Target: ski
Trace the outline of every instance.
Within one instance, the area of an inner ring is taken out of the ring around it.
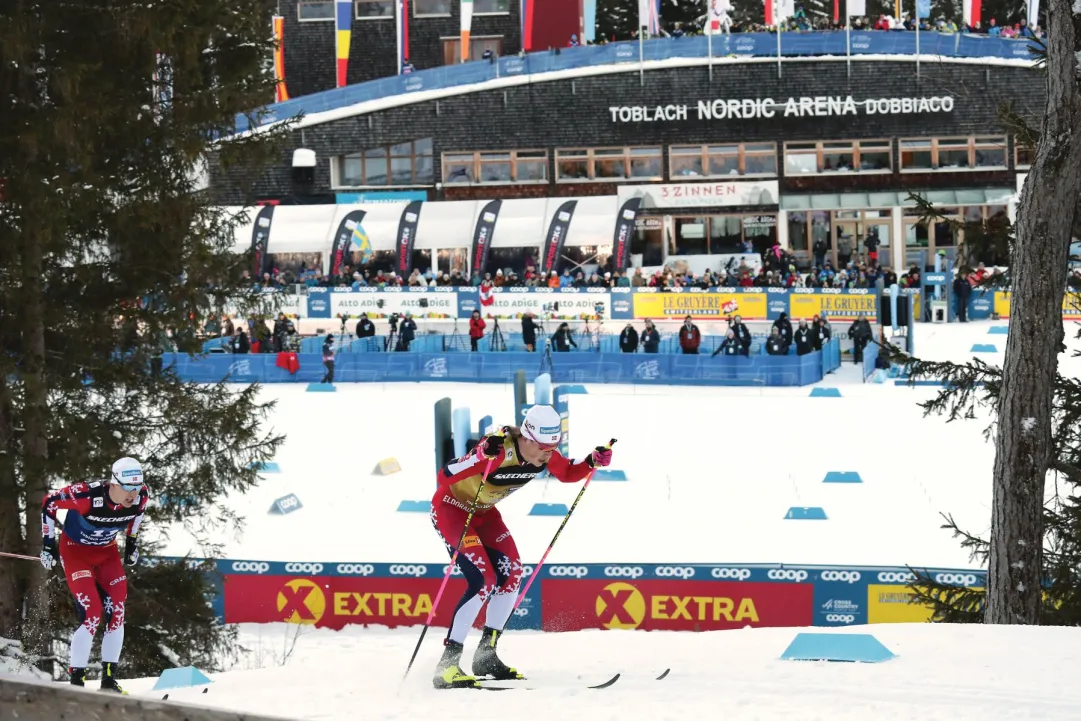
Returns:
[[[480,690],[495,690],[499,691],[516,689],[529,690],[539,690],[545,688],[552,688],[552,686],[539,685],[537,686],[515,685],[495,685],[508,682],[493,680],[489,681],[481,679],[477,681],[473,687],[468,687]],[[622,675],[617,672],[613,677],[599,684],[586,686],[587,689],[601,689],[608,688],[615,684]],[[528,679],[523,679],[523,681],[528,681]]]
[[[655,680],[659,681],[665,679],[669,674],[671,670],[670,668],[664,670],[664,672],[659,675]]]

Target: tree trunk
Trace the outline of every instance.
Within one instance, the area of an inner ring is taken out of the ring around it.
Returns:
[[[39,228],[37,233],[31,231],[25,234],[22,269],[25,302],[21,306],[25,352],[22,378],[24,389],[23,419],[25,430],[22,446],[23,455],[26,545],[31,556],[41,552],[41,506],[48,487],[48,451],[47,428],[49,415],[45,369],[45,320],[43,270],[43,239],[37,235],[47,232]],[[43,570],[39,565],[31,573],[25,601],[26,630],[23,639],[29,650],[43,655],[48,653],[51,634],[48,629],[48,613],[49,603]]]
[[[1048,9],[1047,107],[1036,157],[1022,193],[1017,215],[1016,239],[1011,258],[1012,289],[1010,331],[1007,339],[995,449],[992,526],[985,624],[1036,624],[1040,622],[1043,536],[1042,516],[1046,478],[1051,457],[1051,420],[1053,385],[1064,337],[1061,310],[1065,288],[1071,231],[1081,203],[1081,69],[1081,13],[1072,13],[1071,0],[1049,0]]]
[[[9,387],[5,376],[0,373],[0,550],[13,553],[23,553],[25,549],[21,528],[20,514],[22,493],[16,481],[15,466],[18,449]],[[0,558],[0,637],[12,639],[20,638],[22,600],[25,587],[27,561]]]

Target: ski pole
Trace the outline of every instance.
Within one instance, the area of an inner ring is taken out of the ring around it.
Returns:
[[[431,609],[424,623],[422,631],[406,669],[403,680],[407,677],[418,654],[426,634],[433,620],[440,600],[455,566],[456,562],[465,539],[469,532],[471,522],[475,514],[476,508],[487,478],[491,470],[495,457],[489,460],[483,476],[477,490],[466,519],[461,536],[453,554],[436,595],[433,600]]]
[[[0,557],[4,557],[23,560],[34,561],[40,561],[39,557],[25,555],[12,553],[0,552]]]
[[[596,471],[595,467],[590,472],[577,496],[554,535],[552,540],[528,579],[524,588],[517,599],[514,607],[515,611],[524,599],[533,582],[538,576],[548,556],[552,550],[562,531],[567,524],[571,515],[582,498]],[[617,439],[611,439],[606,448],[610,449]]]

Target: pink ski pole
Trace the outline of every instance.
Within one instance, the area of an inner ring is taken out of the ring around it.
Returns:
[[[539,573],[574,510],[582,498],[596,471],[595,467],[589,474],[575,500],[568,511],[550,543],[526,583],[525,587],[519,595],[513,609],[517,609],[524,599],[533,582],[539,575]],[[606,447],[610,449],[617,439],[612,439]]]

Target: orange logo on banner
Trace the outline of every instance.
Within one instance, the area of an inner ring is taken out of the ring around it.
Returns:
[[[645,599],[640,591],[630,584],[623,582],[616,582],[608,585],[600,591],[596,601],[596,614],[603,627],[607,629],[635,629],[641,624],[645,617],[646,611]]]
[[[326,609],[326,601],[325,596],[321,588],[309,579],[295,579],[288,582],[279,592],[277,598],[277,609],[282,614],[284,622],[308,625],[317,624],[324,614]]]

